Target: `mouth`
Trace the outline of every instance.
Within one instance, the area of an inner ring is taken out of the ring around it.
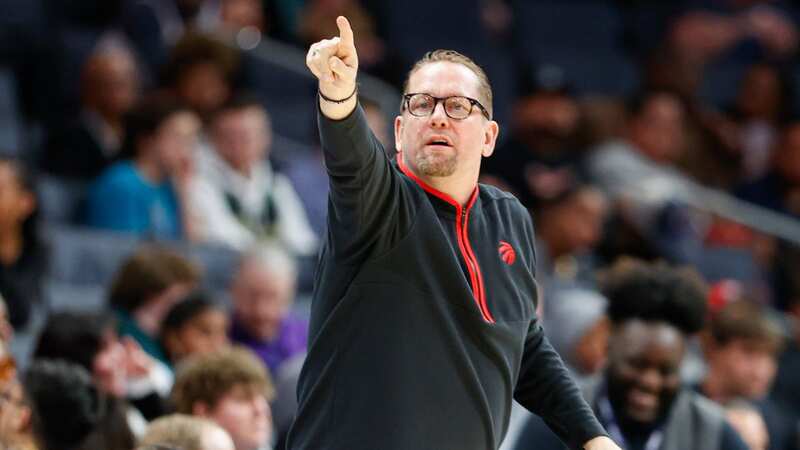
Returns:
[[[645,411],[649,412],[657,410],[659,406],[659,399],[657,395],[643,390],[634,388],[628,394],[627,399],[630,406],[634,409],[640,411]]]
[[[452,141],[445,136],[431,136],[426,142],[426,146],[442,148],[448,148],[453,147]]]

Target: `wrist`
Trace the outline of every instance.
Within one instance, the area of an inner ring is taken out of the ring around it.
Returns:
[[[358,88],[357,84],[355,84],[352,91],[349,95],[345,97],[340,99],[334,98],[329,97],[322,93],[321,89],[318,89],[318,94],[321,100],[328,103],[343,104],[347,102],[353,98],[357,94]]]

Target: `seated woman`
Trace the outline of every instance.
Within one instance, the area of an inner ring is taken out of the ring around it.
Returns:
[[[32,177],[23,164],[19,161],[0,157],[0,292],[5,299],[8,307],[8,315],[11,325],[19,330],[27,324],[33,307],[42,297],[41,287],[42,279],[46,269],[47,248],[37,231],[37,200]]]

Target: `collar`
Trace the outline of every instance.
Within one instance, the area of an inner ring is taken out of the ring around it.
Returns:
[[[479,206],[479,188],[477,183],[465,207],[463,206],[448,194],[441,191],[433,187],[426,183],[410,170],[403,161],[402,152],[396,153],[396,164],[402,173],[411,179],[425,191],[437,212],[440,216],[454,220],[460,216],[470,213],[474,206]]]

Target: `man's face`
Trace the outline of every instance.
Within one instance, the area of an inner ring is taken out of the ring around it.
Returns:
[[[256,450],[265,446],[272,438],[271,411],[265,396],[251,387],[239,385],[233,388],[217,402],[214,408],[209,411],[207,417],[225,429],[232,439],[237,450]]]
[[[618,416],[623,420],[645,425],[653,423],[667,413],[680,387],[679,367],[685,351],[685,339],[679,330],[665,323],[631,320],[616,329],[612,337],[609,348],[608,391],[609,398]]]
[[[264,111],[255,107],[250,107],[244,109],[227,111],[222,113],[214,120],[213,131],[213,139],[216,150],[233,168],[242,173],[248,174],[255,165],[263,161],[267,154],[269,144],[271,140],[271,131],[268,119]]]
[[[252,337],[264,341],[269,341],[276,337],[280,330],[281,323],[288,313],[295,294],[295,282],[292,277],[285,275],[280,275],[271,271],[258,261],[252,260],[245,263],[238,273],[231,290],[236,319]]]
[[[716,347],[709,356],[709,363],[715,368],[714,373],[724,379],[722,384],[726,389],[728,397],[741,397],[756,400],[765,396],[769,390],[777,370],[776,358],[770,349],[757,343],[742,339],[736,339],[722,346]]]
[[[479,174],[481,158],[490,156],[494,149],[495,141],[499,130],[496,122],[487,120],[476,105],[468,117],[462,120],[452,119],[445,114],[443,103],[439,102],[430,116],[424,117],[413,116],[406,109],[395,120],[395,144],[405,163],[412,172],[424,180],[428,180],[435,177],[452,177],[474,184]],[[479,81],[476,75],[464,65],[448,62],[437,62],[424,65],[410,76],[408,87],[408,93],[423,93],[442,98],[455,95],[469,97],[483,102],[479,93]],[[432,145],[431,142],[440,140],[446,140],[448,145]]]

